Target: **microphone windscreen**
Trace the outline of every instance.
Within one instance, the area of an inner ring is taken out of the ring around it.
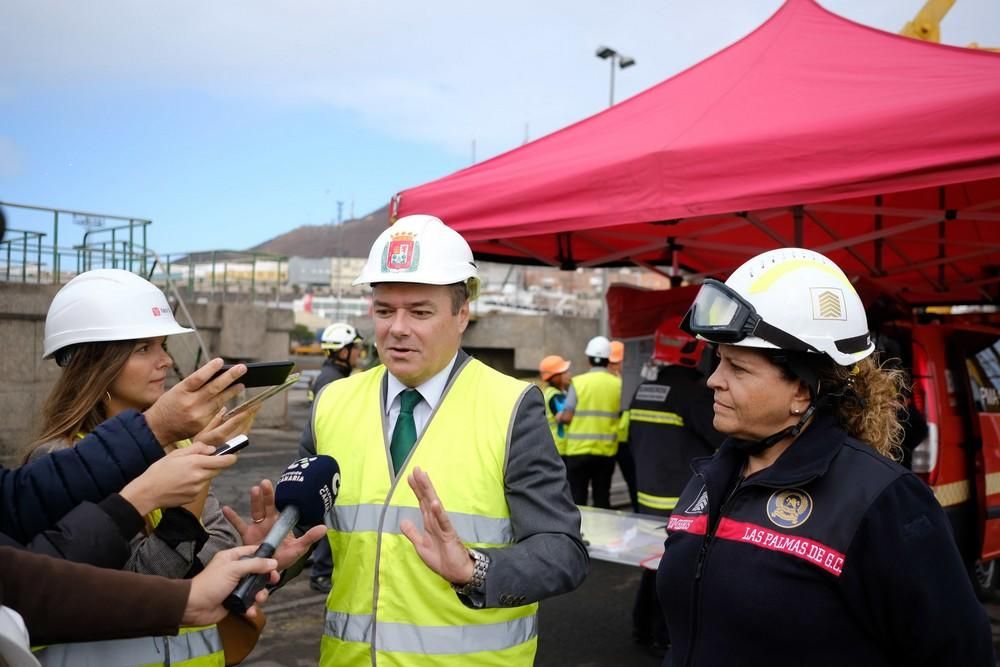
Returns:
[[[301,459],[288,466],[280,478],[275,490],[275,506],[280,511],[289,506],[295,506],[300,512],[300,524],[311,525],[323,524],[324,516],[332,507],[340,488],[340,476],[339,465],[333,457],[321,455]]]

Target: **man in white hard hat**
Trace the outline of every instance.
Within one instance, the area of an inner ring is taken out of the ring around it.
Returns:
[[[329,383],[349,376],[358,363],[362,352],[361,344],[363,339],[354,326],[345,322],[338,322],[326,327],[321,336],[321,346],[327,358],[321,368],[320,373],[311,383],[308,396],[311,403],[317,394]],[[316,547],[312,554],[312,568],[310,576],[310,588],[318,592],[329,593],[331,588],[332,561],[328,541],[322,540]],[[300,440],[300,459],[314,456],[316,452],[311,430],[307,425]]]
[[[617,437],[621,405],[621,379],[608,370],[611,348],[610,340],[603,336],[596,336],[589,341],[585,349],[591,368],[587,373],[575,376],[572,380],[564,407],[559,419],[567,425],[565,457],[568,478],[573,500],[578,505],[587,505],[589,490],[592,490],[594,507],[610,508],[610,489],[617,450]]]
[[[321,649],[321,665],[426,665],[431,658],[434,665],[532,665],[537,644],[537,600],[574,589],[587,574],[588,556],[579,534],[580,516],[572,501],[546,419],[542,396],[537,387],[496,372],[459,349],[469,318],[469,301],[478,296],[479,278],[470,248],[460,235],[432,216],[416,215],[402,218],[377,238],[357,284],[372,284],[376,347],[384,365],[330,384],[317,396],[311,421],[318,452],[338,459],[343,481],[328,531],[335,566]]]

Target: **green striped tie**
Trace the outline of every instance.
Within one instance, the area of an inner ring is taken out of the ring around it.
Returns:
[[[413,414],[413,409],[423,398],[416,389],[406,389],[400,394],[401,404],[400,411],[392,435],[390,443],[390,452],[395,473],[398,474],[417,439],[417,434]]]

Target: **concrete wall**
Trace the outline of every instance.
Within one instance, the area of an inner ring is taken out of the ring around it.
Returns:
[[[513,350],[513,368],[497,367],[501,371],[520,377],[537,376],[538,364],[545,355],[558,354],[572,362],[571,370],[576,373],[583,372],[589,367],[584,351],[587,341],[598,334],[598,323],[596,319],[558,316],[531,316],[500,314],[488,314],[471,322],[463,338],[463,347],[473,353],[482,349],[484,361],[488,361],[489,350]]]
[[[59,375],[59,369],[53,361],[42,361],[42,343],[44,336],[44,321],[48,306],[59,287],[0,283],[0,387],[0,407],[4,415],[4,427],[0,432],[0,462],[10,464],[35,435],[41,405]],[[211,356],[222,356],[229,361],[260,361],[289,359],[289,333],[293,326],[293,314],[290,310],[269,309],[243,304],[192,304],[187,307]],[[181,372],[186,375],[206,360],[200,352],[195,334],[173,336],[168,344]],[[257,417],[256,425],[264,427],[283,426],[287,419],[287,398],[283,395],[268,400]],[[178,319],[182,324],[187,321],[178,311]],[[178,379],[172,376],[168,384]]]

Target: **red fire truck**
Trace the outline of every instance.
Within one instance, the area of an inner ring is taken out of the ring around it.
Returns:
[[[926,436],[912,452],[912,469],[928,483],[951,520],[958,545],[969,567],[974,585],[982,598],[989,596],[1000,578],[997,560],[1000,556],[1000,313],[979,313],[964,315],[918,315],[911,321],[895,321],[881,325],[878,333],[897,340],[904,364],[913,376],[913,408],[927,423]]]

